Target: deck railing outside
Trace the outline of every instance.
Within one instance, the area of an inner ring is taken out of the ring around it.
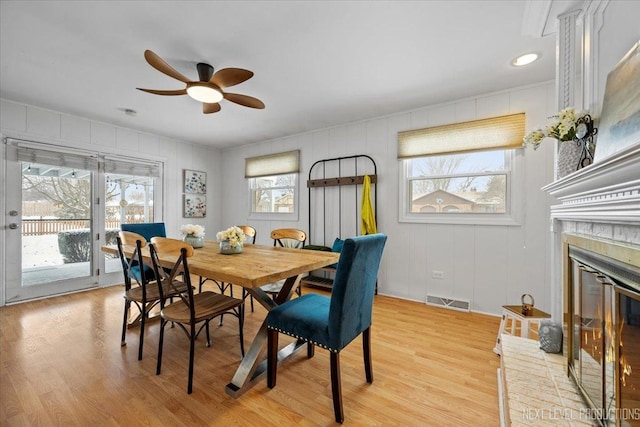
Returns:
[[[90,219],[22,219],[22,236],[28,236],[49,235],[58,233],[61,231],[90,228]],[[107,220],[105,223],[105,229],[120,229],[120,220]],[[128,221],[129,223],[140,222],[144,221]]]

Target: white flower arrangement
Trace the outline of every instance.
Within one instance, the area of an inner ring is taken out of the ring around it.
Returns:
[[[576,134],[576,122],[581,118],[585,117],[588,114],[584,112],[576,112],[576,110],[572,108],[566,108],[550,118],[555,119],[544,129],[537,129],[526,135],[523,139],[523,146],[531,145],[536,151],[542,140],[547,137],[556,139],[561,142],[573,140]]]
[[[233,226],[225,230],[221,231],[216,234],[217,241],[229,241],[231,247],[235,247],[244,243],[246,239],[245,233],[238,227]]]
[[[195,224],[185,224],[187,225],[182,225],[180,228],[180,232],[185,235],[188,235],[196,237],[204,237],[205,234],[205,230],[203,226]]]

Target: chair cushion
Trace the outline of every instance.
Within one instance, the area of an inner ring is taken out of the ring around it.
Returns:
[[[140,274],[140,267],[139,265],[135,265],[130,268],[130,276],[140,282],[142,281],[142,278]],[[143,266],[143,271],[147,280],[150,281],[155,279],[155,275],[153,270],[154,269],[149,266],[145,264]]]
[[[315,294],[307,294],[289,301],[275,308],[268,313],[267,318],[267,324],[268,328],[273,329],[285,334],[298,338],[302,338],[324,348],[335,351],[340,350],[331,345],[329,338],[329,331],[328,324],[329,316],[330,298],[326,296]]]

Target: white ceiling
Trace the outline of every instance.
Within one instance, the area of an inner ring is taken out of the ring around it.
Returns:
[[[232,1],[0,1],[0,97],[187,141],[222,148],[277,138],[527,84],[554,79],[555,67],[555,36],[535,37],[522,34],[526,2],[522,1]],[[267,105],[263,111],[247,108],[222,100],[220,113],[203,115],[201,104],[186,96],[168,97],[139,92],[135,88],[182,89],[185,85],[151,68],[142,55],[149,48],[186,76],[197,81],[196,62],[208,62],[216,68],[237,67],[254,71],[254,78],[227,90],[257,97]],[[514,57],[532,51],[541,54],[541,60],[518,70],[509,64]],[[126,108],[138,111],[134,118],[123,113]]]

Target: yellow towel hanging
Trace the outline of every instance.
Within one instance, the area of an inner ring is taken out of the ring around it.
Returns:
[[[371,181],[369,176],[365,175],[363,180],[361,212],[361,234],[364,235],[377,233],[376,221],[371,199]]]

